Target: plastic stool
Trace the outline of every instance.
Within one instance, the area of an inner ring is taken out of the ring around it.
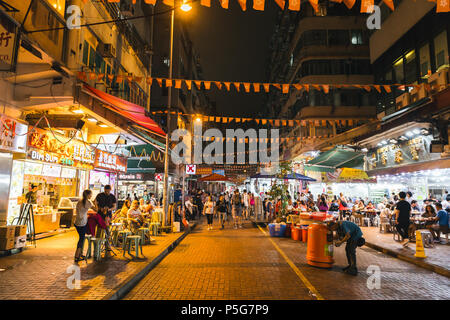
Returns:
[[[97,261],[101,260],[101,248],[102,244],[106,242],[106,239],[100,238],[96,238],[91,236],[88,240],[88,250],[86,256],[86,258],[90,258],[91,257],[91,253],[93,250],[93,257],[95,261]],[[92,247],[93,245],[93,249],[92,251]]]
[[[122,247],[124,247],[125,240],[128,235],[131,235],[131,232],[127,230],[121,230],[116,233],[113,239],[113,244],[116,248],[119,244],[120,235],[122,235]]]
[[[156,236],[157,235],[159,231],[159,227],[160,223],[158,222],[153,222],[151,223],[150,224],[150,228],[152,232],[152,235]]]
[[[148,243],[151,243],[150,233],[150,229],[148,228],[143,227],[138,229],[138,232],[141,237],[143,245],[147,243],[146,238],[147,233],[148,235]]]
[[[139,247],[141,251],[142,256],[143,255],[142,248],[142,244],[141,237],[138,235],[130,235],[129,237],[128,235],[125,241],[125,246],[123,252],[123,256],[125,256],[125,252],[128,251],[128,254],[131,255],[130,251],[132,246],[132,242],[134,239],[134,243],[136,252],[136,257],[139,257]]]

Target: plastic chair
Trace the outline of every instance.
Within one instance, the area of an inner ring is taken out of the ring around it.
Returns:
[[[136,258],[140,257],[139,256],[139,247],[142,255],[143,255],[142,246],[142,241],[140,236],[138,235],[131,235],[126,238],[123,252],[123,256],[125,256],[126,251],[128,251],[128,254],[131,255],[130,251],[134,240],[134,244],[136,252]]]
[[[90,258],[92,255],[92,250],[93,252],[93,257],[95,261],[98,261],[102,259],[101,255],[102,249],[102,248],[106,242],[105,233],[105,232],[102,228],[100,232],[97,230],[98,237],[93,237],[89,234],[88,243],[88,248],[86,256],[86,258]]]

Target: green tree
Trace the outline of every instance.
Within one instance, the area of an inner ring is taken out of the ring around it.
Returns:
[[[293,173],[292,166],[291,162],[284,162],[279,164],[280,171],[277,175],[278,180],[272,185],[269,194],[276,202],[279,197],[281,200],[281,206],[276,218],[276,223],[282,222],[286,222],[288,202],[288,194],[289,196],[288,188],[288,184],[285,184],[283,178],[287,175]]]

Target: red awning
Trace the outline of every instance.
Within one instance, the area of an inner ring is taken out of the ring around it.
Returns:
[[[114,111],[135,122],[139,125],[147,129],[156,134],[160,135],[165,136],[166,134],[153,120],[145,115],[145,110],[143,107],[121,99],[89,86],[84,83],[84,88],[96,97],[97,97],[107,103],[110,108]]]

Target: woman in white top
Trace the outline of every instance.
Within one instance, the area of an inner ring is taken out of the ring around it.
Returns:
[[[208,197],[204,205],[203,212],[204,216],[206,214],[208,225],[208,230],[212,230],[213,218],[215,204],[212,200],[211,196],[208,196]]]
[[[74,261],[77,262],[86,258],[82,254],[84,241],[87,228],[88,215],[88,211],[91,209],[97,210],[94,203],[91,201],[92,195],[92,190],[84,190],[81,199],[77,202],[76,209],[76,216],[74,224],[77,231],[79,235],[79,240],[77,244]]]
[[[139,208],[139,202],[136,200],[134,200],[129,210],[128,209],[127,217],[129,221],[131,221],[132,226],[135,228],[139,228],[143,226],[144,222],[142,216],[142,214]]]

